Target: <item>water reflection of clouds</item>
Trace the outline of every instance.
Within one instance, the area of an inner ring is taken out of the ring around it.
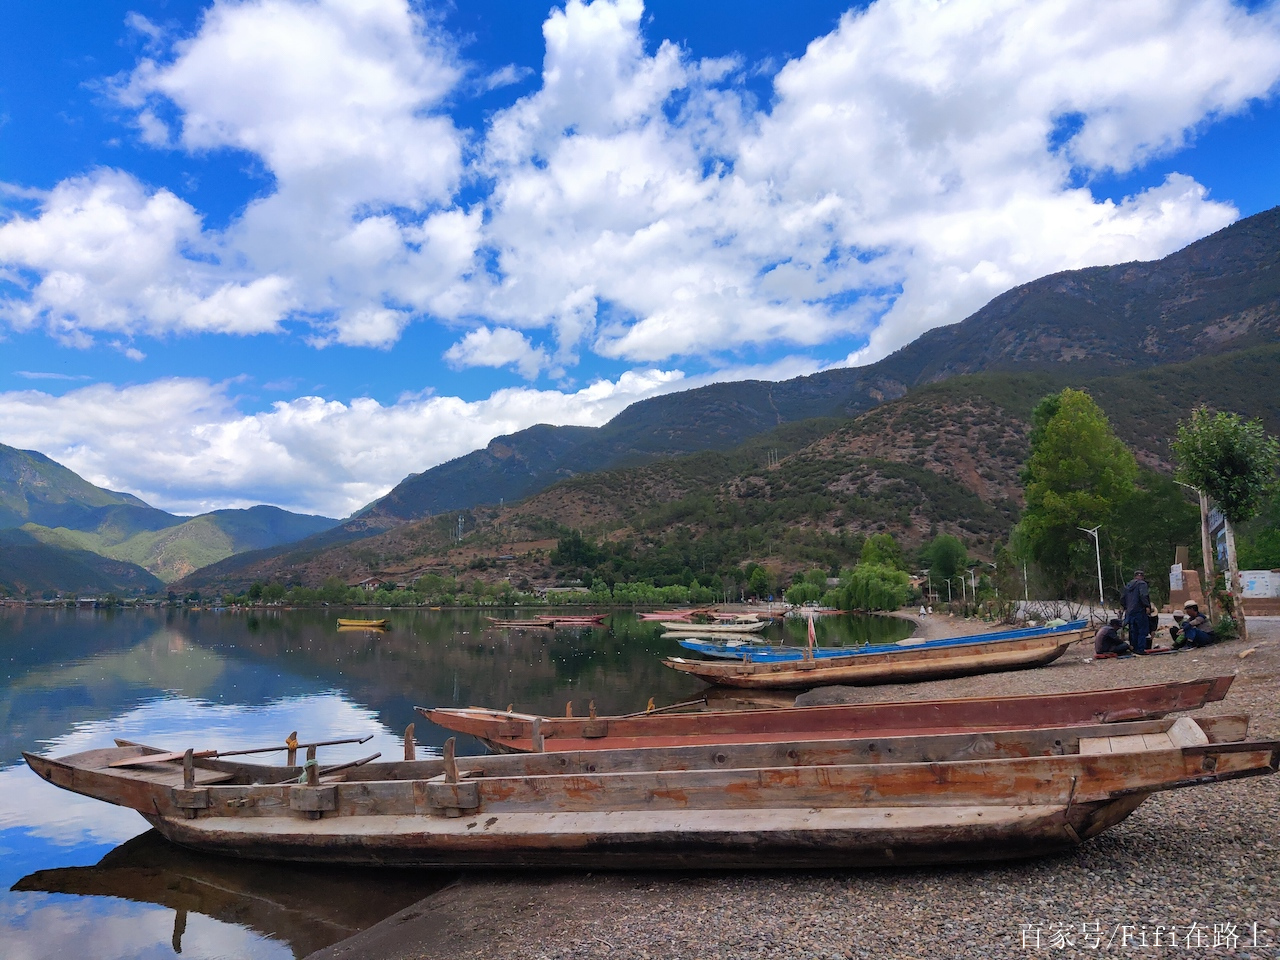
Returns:
[[[110,898],[27,895],[0,899],[0,928],[3,932],[5,960],[48,960],[52,958],[92,956],[96,960],[143,960],[174,957],[174,912],[166,908],[130,903]],[[263,937],[246,928],[222,922],[190,912],[181,939],[182,957],[198,960],[252,956],[257,960],[285,960],[293,955],[287,945]]]
[[[386,729],[375,713],[332,691],[323,694],[285,698],[259,705],[224,704],[177,696],[151,699],[111,719],[79,722],[65,734],[42,743],[44,755],[57,756],[113,745],[115,738],[138,741],[169,749],[241,749],[283,742],[287,734],[296,729],[302,742],[371,736],[370,742],[323,748],[321,762],[340,762],[379,752],[392,761],[403,756],[401,736]],[[147,828],[137,813],[50,787],[21,763],[0,771],[0,829],[21,828],[58,845],[123,842]],[[284,749],[260,756],[264,763],[283,762]]]

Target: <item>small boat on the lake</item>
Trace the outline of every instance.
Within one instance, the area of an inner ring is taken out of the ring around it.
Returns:
[[[549,626],[598,626],[603,625],[606,614],[590,615],[542,616],[538,617],[539,621]]]
[[[727,619],[719,619],[709,623],[683,622],[665,622],[665,636],[696,636],[726,634],[743,634],[763,631],[771,621],[762,619],[753,615],[748,615]]]
[[[363,628],[368,629],[388,629],[391,622],[387,619],[368,619],[338,618],[337,623],[339,627]]]
[[[755,662],[783,662],[842,657],[869,652],[898,650],[907,645],[916,650],[925,649],[997,639],[1012,639],[1058,633],[1073,633],[1084,629],[1088,621],[1078,620],[1051,627],[1033,627],[927,641],[905,641],[893,644],[827,647],[815,645],[806,647],[797,645],[767,644],[757,641],[702,639],[692,638],[678,640],[681,646],[694,652],[722,659],[749,660]],[[808,623],[812,632],[812,618]]]
[[[1153,792],[1275,772],[1280,762],[1280,740],[1241,741],[1247,718],[1179,718],[1085,727],[807,742],[696,746],[455,758],[450,740],[441,759],[338,765],[266,765],[184,751],[176,761],[165,749],[124,742],[55,759],[23,754],[33,771],[53,785],[137,811],[168,840],[200,851],[262,860],[430,867],[678,868],[870,866],[1011,859],[1069,850],[1126,818]]]
[[[1054,627],[1042,627],[900,645],[870,645],[859,648],[824,648],[836,651],[821,657],[815,655],[816,647],[792,648],[785,654],[754,654],[744,650],[743,656],[707,661],[670,657],[662,662],[670,668],[699,677],[707,682],[738,687],[789,688],[818,686],[830,684],[873,684],[928,680],[1040,666],[1053,662],[1085,634],[1083,620]]]
[[[789,740],[836,740],[873,735],[894,736],[1073,726],[1160,718],[1172,713],[1194,710],[1223,699],[1232,685],[1233,675],[1110,689],[1023,696],[970,698],[671,713],[660,710],[626,716],[552,717],[481,708],[415,708],[424,716],[448,730],[478,738],[497,753],[536,751],[535,733],[546,750],[563,751],[599,750],[623,747],[664,747],[677,745],[779,742]]]
[[[553,624],[541,619],[504,619],[492,617],[487,618],[494,627],[511,628],[519,628],[526,629],[533,628],[548,629],[552,628]]]

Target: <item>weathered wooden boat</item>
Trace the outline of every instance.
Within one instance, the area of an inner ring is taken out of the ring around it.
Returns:
[[[807,647],[792,645],[772,644],[734,639],[720,640],[711,638],[678,640],[681,646],[694,652],[721,659],[746,660],[754,662],[785,662],[809,659],[823,659],[878,652],[894,652],[908,645],[917,650],[976,643],[987,640],[1003,640],[1057,634],[1074,633],[1086,629],[1087,621],[1079,620],[1052,627],[1031,627],[965,636],[874,645],[825,647],[814,644]],[[810,639],[813,639],[813,620],[809,620]]]
[[[532,629],[530,628],[549,629],[553,628],[553,623],[540,619],[506,619],[491,617],[487,618],[494,627]]]
[[[1160,718],[1172,713],[1194,710],[1223,699],[1233,683],[1233,675],[1111,689],[1011,697],[966,698],[743,710],[737,709],[679,713],[652,712],[627,716],[549,717],[480,708],[415,708],[424,716],[446,729],[478,738],[497,753],[536,751],[540,742],[546,750],[569,751],[707,744],[780,742],[790,740],[836,740],[870,736],[934,735],[967,731],[1061,727]]]
[[[823,658],[812,657],[812,647],[804,647],[801,659],[763,661],[754,659],[708,661],[688,660],[678,657],[666,658],[662,663],[675,670],[694,675],[707,682],[738,687],[793,688],[837,684],[877,684],[936,679],[1041,666],[1053,662],[1084,635],[1083,629],[1046,628],[1028,635],[1027,631],[927,642],[909,646],[873,645]]]
[[[596,615],[566,616],[542,616],[537,619],[551,626],[599,626],[603,624],[605,613]]]
[[[345,618],[338,618],[337,623],[339,627],[349,627],[375,629],[385,629],[390,627],[390,621],[387,619],[367,619]]]
[[[194,849],[255,859],[411,866],[642,868],[856,866],[995,860],[1031,856],[1072,848],[1127,817],[1153,792],[1275,772],[1280,760],[1280,741],[1242,741],[1247,718],[1183,718],[1093,727],[793,743],[530,754],[454,759],[449,741],[443,759],[364,764],[327,777],[311,767],[265,765],[214,758],[145,762],[158,748],[127,743],[53,759],[24,754],[33,771],[56,786],[136,810],[169,840]]]
[[[664,623],[665,636],[694,636],[728,634],[746,634],[762,631],[771,622],[754,617],[706,623],[674,623],[669,621]]]

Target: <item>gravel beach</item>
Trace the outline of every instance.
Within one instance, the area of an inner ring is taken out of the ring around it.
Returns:
[[[1067,855],[1006,864],[865,871],[771,871],[683,874],[467,874],[439,892],[349,940],[312,955],[311,960],[405,960],[645,958],[979,958],[1081,956],[1280,958],[1280,774],[1157,794],[1121,824]],[[823,689],[803,695],[801,702],[871,701],[1067,691],[1237,673],[1227,700],[1206,707],[1205,713],[1251,715],[1253,737],[1280,737],[1280,617],[1250,620],[1251,640],[1162,656],[1093,662],[1091,643],[1080,643],[1053,665],[1033,670],[898,686]],[[939,619],[922,630],[958,633],[972,625]]]

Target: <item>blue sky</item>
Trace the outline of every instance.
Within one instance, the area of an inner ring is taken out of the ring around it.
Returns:
[[[743,375],[779,378],[877,359],[934,326],[959,320],[1005,289],[1057,269],[1161,256],[1234,220],[1280,203],[1274,171],[1279,143],[1280,16],[1275,5],[1193,0],[1125,3],[880,0],[866,8],[821,2],[408,3],[403,0],[93,1],[50,5],[0,1],[0,442],[39,449],[93,480],[181,513],[260,502],[341,516],[414,473],[535,422],[600,424],[640,397]]]

